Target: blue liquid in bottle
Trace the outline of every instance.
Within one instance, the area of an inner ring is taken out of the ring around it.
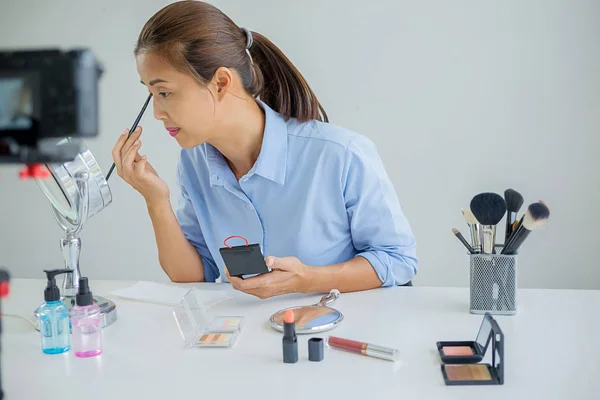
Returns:
[[[67,305],[60,299],[60,293],[55,280],[56,275],[72,271],[67,269],[60,270],[44,270],[48,280],[46,289],[44,291],[44,297],[45,303],[39,308],[39,317],[38,321],[40,330],[42,351],[47,354],[60,354],[69,351],[70,347],[70,342],[71,326],[69,312]]]
[[[45,303],[40,309],[40,330],[42,351],[47,354],[60,354],[69,351],[70,347],[70,324],[69,313],[66,304],[61,301],[51,301]]]

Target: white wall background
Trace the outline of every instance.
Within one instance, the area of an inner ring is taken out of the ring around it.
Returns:
[[[240,25],[261,32],[278,44],[303,72],[324,105],[332,121],[365,134],[378,144],[380,152],[417,237],[420,268],[415,285],[468,286],[468,257],[450,230],[457,226],[468,236],[460,211],[477,192],[488,191],[502,193],[508,186],[520,191],[529,203],[543,198],[553,211],[548,227],[531,235],[519,255],[519,285],[523,287],[600,289],[600,270],[594,262],[600,221],[600,2],[593,0],[420,1],[388,0],[304,1],[224,0],[214,2]],[[144,22],[168,1],[154,0],[121,1],[27,0],[0,0],[0,48],[90,46],[107,67],[101,83],[101,136],[87,141],[106,173],[112,161],[110,152],[119,132],[132,123],[147,94],[139,82],[131,49]],[[93,279],[167,280],[156,259],[156,249],[151,225],[141,197],[115,175],[110,180],[114,204],[90,221],[83,232],[82,271]],[[42,269],[61,267],[62,259],[58,244],[62,232],[53,218],[45,198],[34,182],[21,182],[16,178],[18,167],[0,167],[0,261],[17,277],[43,277]],[[141,123],[145,129],[143,151],[170,186],[175,200],[175,163],[178,149],[149,111]]]

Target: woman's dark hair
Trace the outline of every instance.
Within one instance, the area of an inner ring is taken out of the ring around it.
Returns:
[[[303,76],[284,54],[269,39],[258,33],[252,32],[252,44],[249,50],[251,58],[246,51],[247,37],[243,29],[237,26],[228,16],[212,5],[199,1],[192,0],[173,3],[163,8],[147,21],[140,34],[135,49],[135,54],[149,52],[163,58],[177,69],[191,74],[204,84],[211,80],[218,67],[226,67],[235,69],[241,77],[245,90],[254,97],[258,98],[287,119],[291,117],[304,122],[313,119],[328,122],[327,114]]]

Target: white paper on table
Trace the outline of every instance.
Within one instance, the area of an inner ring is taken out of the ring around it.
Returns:
[[[165,305],[169,305],[174,306],[178,305],[185,295],[191,288],[187,288],[145,281],[140,281],[130,287],[122,289],[117,289],[108,294],[115,296],[128,299]],[[208,308],[222,301],[231,298],[226,291],[216,290],[197,290],[198,296],[206,308]]]

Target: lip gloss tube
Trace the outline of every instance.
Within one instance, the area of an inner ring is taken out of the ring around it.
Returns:
[[[330,347],[355,353],[391,361],[398,361],[400,355],[398,350],[390,348],[367,343],[330,336],[329,335],[327,342]]]

